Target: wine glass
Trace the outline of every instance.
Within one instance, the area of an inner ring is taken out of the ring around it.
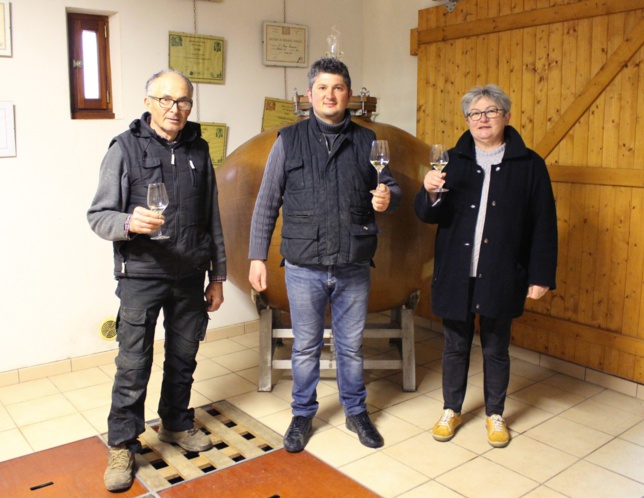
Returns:
[[[435,144],[431,145],[430,152],[430,164],[433,169],[441,172],[448,163],[449,159],[447,149],[441,144]],[[442,187],[432,190],[432,192],[446,192],[449,190]]]
[[[149,209],[161,215],[169,203],[167,192],[164,183],[153,183],[148,185],[147,201]],[[157,240],[170,238],[168,235],[163,235],[160,227],[156,236],[150,238],[153,240]]]
[[[380,173],[388,163],[390,158],[389,155],[389,149],[387,140],[373,140],[370,155],[370,162],[375,168],[377,172],[377,183],[376,190],[380,183]]]

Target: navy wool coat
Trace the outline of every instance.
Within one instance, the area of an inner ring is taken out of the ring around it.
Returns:
[[[557,224],[555,202],[549,175],[544,160],[532,150],[528,149],[518,132],[511,125],[504,129],[506,148],[501,164],[492,166],[487,209],[473,295],[469,308],[470,312],[493,318],[505,317],[514,318],[522,315],[529,285],[539,285],[555,289],[557,257]],[[465,320],[467,315],[471,260],[477,216],[481,200],[484,172],[475,160],[475,144],[471,133],[467,130],[449,152],[450,163],[444,168],[447,191],[434,206],[424,188],[416,195],[414,205],[416,214],[423,222],[437,224],[434,269],[431,300],[433,313],[443,318],[454,320]]]

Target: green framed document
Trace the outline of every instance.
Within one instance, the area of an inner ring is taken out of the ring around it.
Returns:
[[[193,82],[220,84],[224,84],[224,39],[220,37],[174,32],[169,32],[169,68],[184,73]]]
[[[202,134],[202,138],[208,142],[210,154],[214,169],[217,168],[223,162],[226,157],[227,125],[222,123],[218,123],[200,122]]]
[[[261,131],[263,132],[270,129],[294,123],[298,121],[298,116],[293,112],[294,105],[292,101],[288,100],[266,97],[265,99]]]

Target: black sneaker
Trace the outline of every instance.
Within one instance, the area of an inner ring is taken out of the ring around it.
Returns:
[[[384,439],[373,424],[370,419],[366,410],[358,414],[346,417],[346,425],[347,429],[358,434],[360,442],[364,445],[371,448],[378,448],[384,446]]]
[[[313,417],[294,416],[284,436],[284,447],[288,452],[293,453],[301,452],[306,445],[309,439],[311,431]]]

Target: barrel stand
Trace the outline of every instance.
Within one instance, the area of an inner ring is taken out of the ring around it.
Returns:
[[[390,323],[365,323],[364,338],[387,338],[398,347],[400,359],[383,360],[377,359],[364,359],[364,369],[391,369],[402,370],[403,384],[403,391],[412,392],[416,390],[415,368],[414,311],[419,299],[419,292],[412,293],[405,304],[390,310]],[[272,391],[272,370],[289,370],[293,367],[290,359],[274,359],[275,348],[284,338],[294,338],[292,329],[282,323],[280,311],[267,306],[261,299],[259,294],[253,295],[260,318],[259,343],[259,371],[258,390],[268,392]],[[320,359],[320,366],[321,370],[336,370],[336,362],[332,359]],[[324,333],[325,347],[329,346],[333,352],[332,328],[325,328]]]

